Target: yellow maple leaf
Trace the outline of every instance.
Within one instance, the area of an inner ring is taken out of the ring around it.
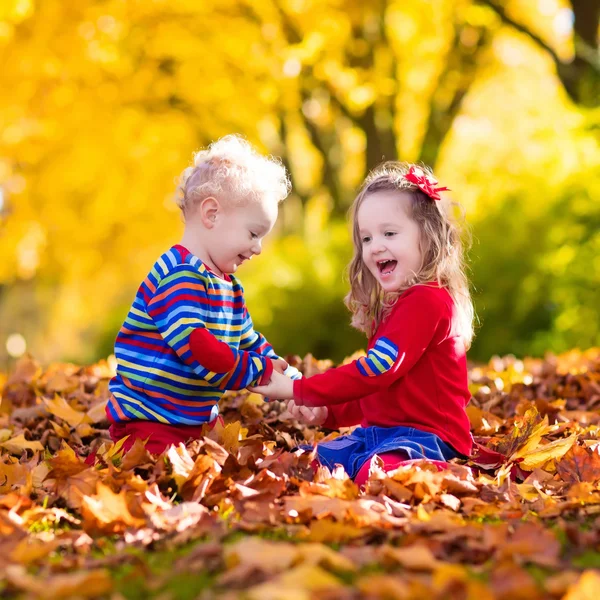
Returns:
[[[342,542],[365,536],[369,530],[364,528],[357,527],[341,522],[333,521],[329,519],[322,519],[310,522],[309,531],[303,538],[315,542],[324,542],[328,543],[335,542]]]
[[[50,400],[45,398],[43,400],[46,405],[49,412],[67,422],[72,428],[82,423],[88,423],[92,421],[86,414],[71,407],[63,397],[55,394],[54,399]]]
[[[141,527],[145,525],[145,520],[131,514],[124,491],[115,493],[107,486],[98,481],[97,492],[94,496],[83,496],[81,510],[84,521],[83,526],[86,531],[97,531],[105,533],[115,533],[123,530],[128,527]]]
[[[563,600],[596,600],[598,596],[598,591],[600,588],[600,575],[595,571],[589,570],[584,572],[576,583],[569,587],[568,591]]]
[[[338,579],[318,566],[312,565],[300,565],[273,580],[249,589],[247,595],[252,600],[309,600],[314,597],[317,590],[330,590],[345,587]]]
[[[550,460],[562,458],[570,449],[577,440],[577,433],[568,437],[556,440],[544,446],[539,446],[535,449],[522,455],[523,460],[518,464],[521,468],[528,471],[532,471],[536,468],[541,467]]]
[[[4,442],[0,443],[0,446],[6,449],[13,454],[21,455],[24,449],[28,449],[34,451],[43,451],[43,445],[38,441],[29,441],[25,439],[24,434],[21,434]]]

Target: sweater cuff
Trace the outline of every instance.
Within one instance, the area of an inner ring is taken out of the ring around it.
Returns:
[[[273,361],[269,358],[265,358],[265,368],[261,377],[257,385],[263,386],[261,385],[266,385],[270,382],[272,374],[274,369],[273,365]]]
[[[303,395],[304,382],[304,378],[300,378],[293,381],[293,391],[294,401],[296,405],[301,406],[305,405],[302,397]]]

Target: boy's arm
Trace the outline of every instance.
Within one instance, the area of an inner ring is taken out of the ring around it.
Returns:
[[[209,298],[203,281],[199,273],[190,265],[178,265],[170,270],[161,280],[156,290],[147,303],[147,312],[154,322],[161,336],[177,354],[182,361],[192,367],[195,373],[209,383],[222,390],[230,389],[235,390],[244,388],[249,385],[265,383],[270,379],[273,369],[272,359],[254,352],[238,350],[217,339],[206,327],[205,320],[215,312],[211,305],[214,301]]]
[[[364,357],[350,363],[311,377],[295,381],[293,385],[293,397],[297,405],[314,406],[330,406],[358,399],[388,387],[408,372],[422,356],[433,339],[436,332],[440,326],[450,329],[450,322],[441,324],[447,312],[445,302],[434,294],[425,291],[413,293],[401,300],[402,305],[398,306],[393,315],[394,320],[385,337],[380,337]]]
[[[243,350],[255,352],[261,355],[269,357],[275,360],[280,358],[271,345],[263,335],[254,329],[252,320],[246,307],[244,305],[244,312],[245,318],[242,328],[240,344],[240,349]],[[303,376],[296,368],[289,365],[283,373],[292,379],[299,379]]]

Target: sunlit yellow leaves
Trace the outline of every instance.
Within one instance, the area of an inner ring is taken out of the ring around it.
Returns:
[[[44,450],[42,444],[38,441],[27,441],[24,436],[24,434],[21,434],[4,442],[0,443],[0,446],[6,449],[10,452],[19,455],[25,450],[40,451]]]
[[[347,542],[365,536],[365,531],[360,527],[345,523],[333,521],[329,519],[319,519],[321,520],[312,521],[309,526],[309,532],[302,538],[313,542],[326,543],[336,543]]]
[[[127,527],[140,527],[145,525],[145,519],[131,515],[124,490],[117,494],[104,484],[98,482],[96,496],[83,496],[81,510],[84,521],[83,525],[85,530],[93,532],[100,532],[107,534],[120,532]]]
[[[71,427],[75,427],[83,423],[88,423],[92,421],[86,414],[71,407],[63,397],[56,394],[53,400],[43,399],[50,413],[66,421]]]
[[[270,582],[253,587],[248,590],[248,597],[254,600],[311,600],[315,594],[330,592],[344,586],[338,579],[318,566],[301,565],[275,578]]]
[[[595,571],[590,570],[584,572],[578,581],[568,589],[568,593],[564,596],[564,600],[596,600],[598,589],[600,589],[600,575]]]
[[[43,580],[27,573],[26,569],[19,565],[12,565],[6,568],[6,577],[9,583],[17,589],[24,592],[29,592],[37,597],[50,600],[56,598],[69,598],[78,597],[89,598],[108,593],[114,587],[108,570],[101,569],[76,573],[55,575]]]
[[[339,468],[313,470],[311,452],[289,452],[296,442],[324,435],[282,417],[283,405],[245,400],[246,393],[229,393],[219,405],[227,426],[205,427],[205,436],[167,449],[160,457],[147,452],[144,440],[137,439],[129,451],[107,439],[106,420],[95,423],[100,438],[87,448],[80,439],[91,421],[74,422],[106,401],[104,383],[111,374],[106,370],[103,381],[88,378],[94,369],[73,370],[79,379],[61,403],[45,386],[55,375],[34,377],[19,390],[29,402],[13,419],[6,415],[0,429],[0,518],[2,583],[10,593],[42,598],[83,597],[120,593],[120,579],[105,575],[125,563],[140,575],[140,594],[163,593],[162,586],[183,576],[205,572],[211,576],[208,595],[296,600],[362,594],[374,599],[449,598],[540,600],[569,594],[575,599],[595,590],[595,575],[579,573],[600,533],[595,517],[600,506],[600,469],[597,420],[589,421],[595,410],[597,362],[589,363],[587,370],[554,377],[556,394],[563,393],[566,380],[581,393],[582,410],[536,413],[559,401],[549,392],[533,401],[515,385],[509,395],[498,391],[492,414],[511,416],[495,422],[496,431],[483,433],[491,413],[474,399],[481,434],[476,436],[481,454],[475,463],[456,458],[441,470],[428,460],[412,461],[387,474],[375,457],[367,484],[361,489]],[[157,577],[147,565],[145,554],[166,552],[166,572]],[[312,374],[329,366],[308,357],[296,363]],[[42,446],[11,450],[1,445],[15,441]],[[538,583],[531,568],[557,573]],[[168,554],[184,548],[180,558]]]
[[[520,467],[529,471],[544,465],[550,460],[558,460],[568,452],[575,443],[578,437],[575,434],[566,438],[559,439],[542,446],[540,445],[530,451],[521,453],[522,460],[519,464]]]

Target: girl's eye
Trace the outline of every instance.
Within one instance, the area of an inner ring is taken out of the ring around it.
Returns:
[[[395,233],[397,232],[390,231],[386,231],[384,235],[387,237],[391,237],[397,234]]]
[[[362,243],[367,243],[371,241],[371,238],[368,236],[366,236],[362,238]]]

